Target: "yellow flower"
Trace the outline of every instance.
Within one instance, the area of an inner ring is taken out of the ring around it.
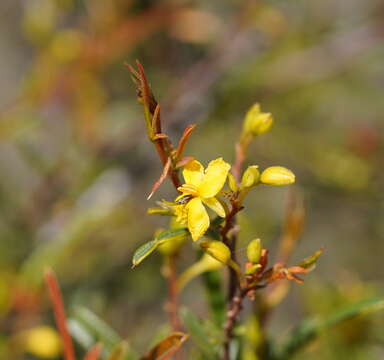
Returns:
[[[193,240],[196,241],[207,231],[210,221],[209,217],[204,205],[208,206],[221,217],[226,217],[225,209],[223,205],[216,197],[219,192],[225,184],[230,167],[231,166],[221,158],[211,161],[205,171],[201,163],[194,159],[184,167],[183,174],[185,182],[178,190],[183,193],[176,199],[176,203],[186,196],[190,197],[190,200],[185,204],[177,206],[177,214],[181,221],[184,216]]]
[[[45,359],[55,358],[60,355],[62,346],[61,344],[61,340],[57,332],[53,328],[46,326],[38,326],[33,328],[26,331],[24,335],[25,337],[25,341],[24,348],[32,354],[41,358],[47,358]]]

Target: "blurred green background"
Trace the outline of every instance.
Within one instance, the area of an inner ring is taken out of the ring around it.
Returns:
[[[53,324],[52,311],[42,280],[42,269],[49,263],[58,274],[69,313],[79,305],[86,306],[100,316],[142,353],[166,320],[164,306],[167,291],[160,273],[161,257],[154,255],[135,270],[130,269],[133,250],[150,239],[157,228],[166,225],[166,221],[146,214],[146,209],[160,199],[173,199],[176,195],[170,184],[164,184],[152,200],[146,201],[150,188],[161,172],[160,163],[146,137],[141,105],[136,102],[135,90],[124,62],[133,64],[136,58],[143,63],[162,109],[164,126],[175,144],[187,124],[198,123],[185,153],[204,162],[222,156],[228,161],[234,160],[234,144],[240,132],[245,111],[255,102],[274,115],[274,128],[251,147],[247,163],[261,166],[284,165],[293,170],[297,177],[296,190],[304,200],[306,215],[305,230],[291,261],[297,261],[321,247],[326,248],[318,267],[302,286],[296,285],[272,319],[269,332],[278,338],[307,315],[329,313],[345,304],[383,293],[384,215],[384,131],[383,112],[384,6],[380,0],[278,0],[262,1],[218,0],[214,1],[172,0],[29,0],[25,1],[1,0],[0,7],[0,358],[5,359],[38,359],[14,345],[21,332],[40,324]],[[384,328],[382,315],[376,314],[349,322],[329,331],[297,358],[326,359],[384,359]],[[243,229],[239,254],[250,239],[260,237],[273,252],[282,227],[288,189],[260,187],[249,198],[241,222]],[[205,298],[196,280],[186,290],[181,299],[201,316],[205,314]],[[189,246],[182,255],[180,267],[185,268],[195,257]]]

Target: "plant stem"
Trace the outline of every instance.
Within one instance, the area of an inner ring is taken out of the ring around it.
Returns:
[[[233,200],[232,204],[232,208],[231,212],[227,215],[226,220],[225,226],[221,229],[221,234],[223,242],[228,246],[231,252],[233,261],[236,262],[236,251],[237,235],[233,234],[228,238],[228,232],[236,225],[235,218],[236,214],[243,208],[239,207],[237,202]],[[228,295],[227,300],[229,304],[235,294],[238,283],[238,277],[235,270],[229,266],[230,279],[229,277]]]
[[[224,345],[223,343],[224,351],[222,360],[230,360],[230,343],[233,337],[233,330],[236,323],[237,318],[243,307],[242,303],[248,289],[242,289],[239,294],[234,296],[231,302],[230,307],[227,314],[226,322],[224,326]]]
[[[165,271],[165,276],[167,281],[168,289],[168,301],[166,307],[166,309],[169,315],[169,320],[172,327],[174,331],[179,331],[181,327],[179,318],[178,313],[178,292],[177,285],[176,260],[174,254],[166,258]]]
[[[233,337],[233,330],[238,316],[242,308],[242,302],[248,290],[246,287],[242,289],[238,278],[238,274],[230,267],[230,275],[228,289],[228,308],[226,321],[224,328],[223,360],[230,360],[230,343]],[[228,232],[236,226],[236,214],[243,208],[236,198],[232,203],[232,207],[231,211],[226,218],[226,223],[221,232],[223,241],[230,248],[232,256],[232,261],[236,263],[236,255],[237,234],[233,233],[228,239]],[[234,176],[237,182],[240,183],[241,173],[247,150],[251,139],[242,137],[235,147],[236,158],[232,170]],[[239,288],[239,294],[236,294]]]

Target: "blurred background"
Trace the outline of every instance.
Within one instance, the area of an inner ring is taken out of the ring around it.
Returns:
[[[263,110],[273,114],[275,121],[272,131],[259,139],[251,147],[247,163],[261,166],[283,165],[293,170],[298,178],[295,188],[304,202],[306,213],[305,229],[292,259],[293,263],[323,247],[325,251],[315,272],[308,276],[304,285],[295,285],[271,321],[270,332],[278,338],[307,315],[326,314],[345,304],[383,293],[384,215],[384,131],[383,113],[384,6],[380,0],[293,0],[287,1],[203,0],[1,0],[0,8],[0,358],[5,359],[41,359],[17,345],[25,332],[42,324],[53,326],[52,309],[42,282],[42,271],[48,263],[58,274],[69,314],[78,306],[85,306],[102,318],[141,353],[167,320],[163,310],[167,292],[160,272],[161,258],[155,254],[135,270],[131,270],[131,257],[137,246],[151,239],[156,228],[166,225],[166,221],[146,214],[146,209],[160,199],[174,199],[175,193],[170,184],[165,183],[150,201],[146,201],[150,188],[161,172],[160,162],[146,136],[141,106],[136,101],[135,89],[124,63],[142,62],[162,108],[164,127],[176,143],[186,125],[196,122],[198,126],[187,146],[186,155],[197,157],[204,163],[222,155],[227,162],[234,159],[234,144],[241,130],[244,114],[253,103],[259,102]],[[384,334],[383,315],[361,317],[329,331],[296,359],[384,359]],[[243,228],[239,254],[250,239],[260,237],[272,253],[281,232],[288,192],[286,188],[260,187],[250,195],[240,221]],[[206,311],[199,281],[194,281],[183,294],[182,301],[203,317]],[[188,247],[181,257],[181,270],[194,260],[193,252]]]

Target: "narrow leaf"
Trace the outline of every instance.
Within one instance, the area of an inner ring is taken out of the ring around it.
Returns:
[[[184,228],[178,228],[174,229],[170,229],[162,231],[155,239],[148,242],[139,247],[135,252],[132,259],[133,266],[131,267],[135,267],[138,265],[147,257],[154,251],[155,251],[158,246],[168,241],[177,240],[185,237],[189,235],[188,229]]]
[[[171,358],[179,349],[181,345],[185,342],[189,335],[179,332],[174,332],[166,338],[161,341],[139,360],[166,360]]]
[[[160,112],[160,106],[161,105],[157,104],[152,118],[152,128],[153,132],[155,135],[156,136],[160,135],[161,131]],[[167,137],[164,133],[165,137]]]
[[[88,351],[84,358],[84,360],[98,360],[100,355],[101,355],[102,348],[101,344],[96,344]]]
[[[113,349],[113,350],[107,359],[108,360],[123,360],[127,351],[128,345],[127,343],[123,341]]]
[[[150,96],[151,92],[148,83],[143,66],[141,64],[138,60],[136,60],[136,64],[138,69],[139,78],[141,87],[144,105],[149,109],[150,109]]]
[[[168,158],[166,163],[160,176],[153,186],[149,195],[147,198],[147,200],[149,200],[157,190],[165,179],[166,178],[170,168],[171,164],[171,158]]]
[[[157,240],[155,239],[144,244],[137,249],[134,254],[132,260],[132,264],[133,262],[132,268],[137,266],[138,265],[155,250],[159,245]]]
[[[182,320],[183,324],[188,332],[190,333],[192,340],[195,344],[204,354],[204,359],[209,360],[213,360],[217,358],[216,353],[213,346],[209,341],[209,336],[206,332],[202,323],[196,316],[195,314],[185,307],[181,309],[180,313]]]
[[[64,350],[65,360],[75,360],[74,350],[73,343],[68,330],[65,311],[62,296],[58,282],[55,274],[52,269],[48,268],[45,272],[45,278],[46,284],[48,288],[50,297],[54,308],[54,310],[56,325],[59,330],[62,339],[63,345]]]
[[[109,351],[122,341],[119,335],[105,322],[98,316],[90,310],[84,307],[77,307],[74,313],[74,319],[78,321],[85,329],[88,329],[95,339],[101,342]]]
[[[222,326],[224,322],[225,314],[225,296],[222,287],[220,275],[218,271],[209,271],[202,274],[202,278],[203,282],[206,292],[209,306],[213,316],[215,322],[218,326]]]
[[[154,135],[153,139],[156,140],[164,139],[168,138],[168,135],[167,135],[163,133],[158,133]]]
[[[324,319],[316,318],[312,318],[305,320],[293,330],[288,340],[283,345],[277,356],[274,358],[277,360],[283,360],[291,358],[295,354],[316,338],[323,331],[342,322],[363,314],[384,309],[384,298],[373,298],[339,309]]]
[[[186,144],[191,134],[195,128],[196,126],[196,124],[192,124],[192,125],[187,126],[184,131],[182,137],[181,137],[177,148],[176,151],[175,157],[176,161],[178,161],[182,155],[183,152]]]
[[[156,240],[160,243],[158,244],[163,244],[164,242],[185,237],[189,235],[189,232],[187,228],[178,228],[174,229],[170,229],[162,231],[161,233],[157,235]]]
[[[324,250],[325,249],[321,248],[312,255],[306,258],[297,265],[305,269],[311,269],[315,266],[318,259],[320,257]]]
[[[89,349],[95,342],[94,336],[93,332],[92,335],[89,329],[88,329],[81,323],[76,319],[72,318],[68,318],[68,327],[71,335],[74,340],[84,349]]]

